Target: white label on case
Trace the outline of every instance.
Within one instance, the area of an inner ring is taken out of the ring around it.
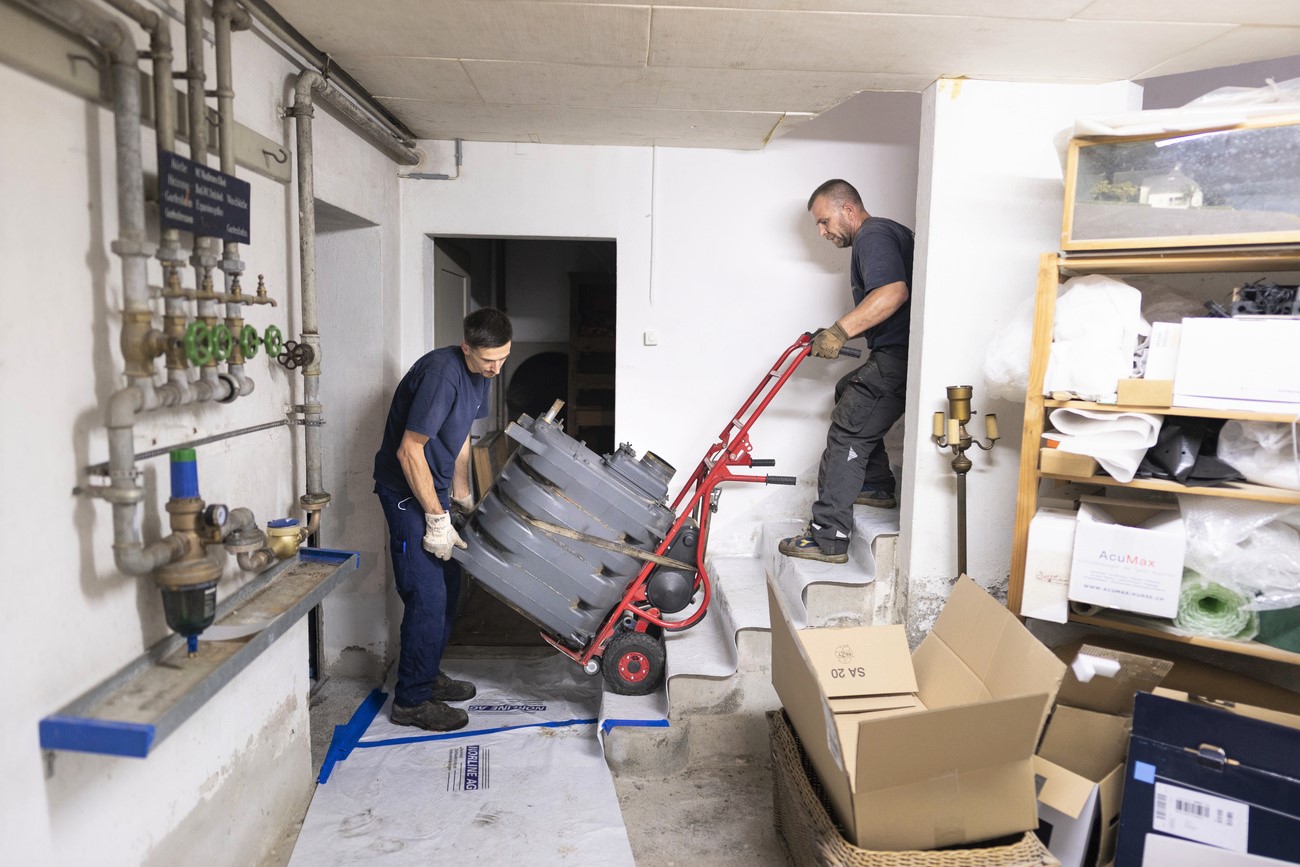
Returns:
[[[1249,804],[1157,781],[1155,785],[1155,797],[1152,826],[1155,830],[1236,852],[1246,853],[1248,844]]]

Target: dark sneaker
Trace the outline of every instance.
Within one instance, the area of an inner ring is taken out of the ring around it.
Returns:
[[[806,559],[837,564],[842,564],[848,562],[847,542],[842,543],[845,550],[835,553],[825,551],[814,538],[810,530],[798,536],[785,539],[780,542],[778,549],[781,554],[790,557]]]
[[[463,728],[468,723],[468,713],[462,709],[452,708],[439,700],[430,700],[414,706],[393,705],[390,716],[392,724],[417,727],[435,732],[447,732]]]
[[[875,489],[863,489],[854,500],[854,505],[865,505],[885,509],[892,509],[897,507],[898,503],[894,493]]]
[[[433,699],[440,701],[466,701],[476,696],[476,686],[470,682],[452,679],[440,671],[436,678],[431,685]]]

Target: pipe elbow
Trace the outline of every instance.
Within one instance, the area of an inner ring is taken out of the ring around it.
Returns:
[[[247,572],[260,573],[275,563],[277,559],[272,551],[266,547],[250,553],[241,553],[237,555],[237,562],[240,569]]]
[[[254,513],[250,509],[243,507],[237,507],[230,511],[226,523],[222,526],[220,536],[224,540],[232,533],[248,529],[256,525]]]
[[[295,103],[292,109],[297,110],[301,104],[305,113],[311,113],[313,98],[313,91],[324,87],[326,82],[323,76],[317,71],[312,68],[301,72],[297,78],[295,85]]]
[[[144,406],[144,394],[138,386],[129,386],[113,393],[108,402],[108,409],[106,415],[106,427],[111,428],[128,428],[133,426],[136,413]]]
[[[138,576],[148,575],[167,563],[180,558],[185,554],[188,546],[183,537],[173,534],[147,546],[137,542],[114,544],[114,557],[117,568],[123,573]]]
[[[234,0],[216,0],[214,7],[214,17],[229,19],[232,31],[241,31],[251,29],[251,14]]]

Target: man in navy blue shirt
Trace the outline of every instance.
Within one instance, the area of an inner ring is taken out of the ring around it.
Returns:
[[[913,253],[913,231],[894,221],[868,214],[854,186],[835,178],[817,187],[807,204],[821,236],[841,248],[852,247],[851,286],[855,307],[814,337],[810,354],[835,359],[846,340],[863,334],[871,351],[866,362],[837,383],[830,428],[819,468],[818,493],[807,532],[780,542],[779,551],[786,556],[836,563],[846,563],[855,503],[884,508],[896,508],[895,482],[882,439],[903,412],[906,391]]]
[[[451,522],[451,503],[467,511],[471,508],[469,435],[472,422],[487,415],[490,380],[498,375],[511,349],[512,327],[504,312],[486,307],[466,316],[462,343],[428,352],[409,369],[394,393],[374,467],[375,488],[388,523],[390,551],[397,589],[404,606],[396,687],[391,717],[394,724],[415,726],[433,731],[451,731],[467,725],[467,712],[445,702],[470,700],[477,691],[472,683],[451,679],[440,671],[441,659],[451,633],[460,587],[460,566],[450,559],[453,546],[467,548]]]

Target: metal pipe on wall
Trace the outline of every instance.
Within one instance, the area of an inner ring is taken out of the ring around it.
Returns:
[[[303,400],[304,444],[306,471],[306,493],[300,501],[318,527],[320,510],[330,499],[323,485],[322,441],[323,409],[320,399],[321,351],[318,324],[315,242],[314,148],[312,122],[315,98],[320,98],[367,134],[398,162],[407,165],[416,165],[420,160],[419,152],[392,138],[385,129],[354,105],[315,70],[305,70],[297,77],[294,90],[294,103],[286,113],[295,119],[297,158],[302,344],[310,350],[310,356],[303,368]]]
[[[247,30],[251,23],[248,13],[232,0],[216,0],[213,9],[216,57],[218,113],[218,148],[221,171],[234,176],[236,170],[234,152],[234,94],[232,80],[231,34],[233,30]],[[225,312],[227,326],[235,333],[227,373],[239,386],[230,399],[251,394],[254,388],[254,381],[244,373],[244,357],[238,343],[239,331],[243,324],[241,302],[227,300]],[[222,257],[219,266],[226,277],[225,292],[238,298],[241,294],[240,279],[244,270],[238,243],[227,240],[224,244]]]
[[[206,81],[203,34],[204,0],[185,0],[187,106],[188,111],[191,159],[200,165],[207,166],[208,148],[206,99]],[[217,304],[213,296],[212,271],[218,263],[210,239],[195,234],[190,261],[195,270],[197,317],[211,328],[217,323]],[[198,392],[198,400],[212,399],[224,403],[238,390],[231,380],[219,377],[215,360],[199,367],[199,381],[194,384]]]
[[[133,0],[105,0],[109,5],[128,16],[149,33],[156,140],[158,150],[175,152],[176,104],[173,80],[173,47],[169,21]],[[164,228],[157,256],[163,268],[165,332],[174,338],[179,338],[188,320],[187,301],[180,292],[179,271],[184,261],[178,228]],[[159,403],[163,405],[187,404],[191,400],[188,368],[181,348],[176,346],[167,352],[167,384],[159,388]]]

